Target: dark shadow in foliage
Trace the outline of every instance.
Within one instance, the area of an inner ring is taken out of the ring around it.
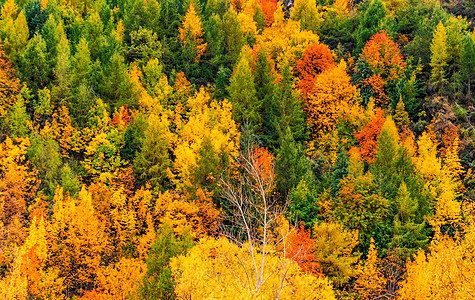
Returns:
[[[44,25],[48,18],[50,12],[49,12],[48,8],[42,9],[41,4],[39,0],[28,2],[25,8],[25,16],[27,21],[29,33],[31,39],[36,33],[40,33]]]

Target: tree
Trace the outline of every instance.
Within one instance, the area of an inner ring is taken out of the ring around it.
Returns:
[[[380,268],[380,263],[377,251],[377,249],[374,244],[374,240],[375,239],[371,238],[369,251],[367,259],[364,266],[361,271],[361,273],[355,283],[355,290],[358,292],[360,299],[370,300],[382,295],[385,291],[386,280]]]
[[[301,80],[299,83],[299,88],[301,89],[301,93],[305,96],[312,93],[314,85],[313,85],[315,77],[319,74],[328,69],[335,67],[335,63],[329,48],[325,45],[320,43],[316,43],[308,46],[303,53],[302,58],[297,61],[297,71]]]
[[[171,267],[174,277],[177,283],[175,291],[178,297],[187,298],[217,298],[248,299],[254,297],[269,299],[297,299],[312,298],[330,300],[335,298],[334,293],[328,280],[324,276],[317,277],[303,272],[299,265],[291,259],[286,259],[275,253],[263,256],[261,252],[256,250],[250,253],[247,242],[241,247],[223,238],[217,239],[209,238],[202,240],[185,255],[172,258]],[[262,271],[265,281],[255,281],[254,271],[249,270],[253,264]],[[285,271],[274,268],[281,265],[285,267]]]
[[[146,128],[143,133],[143,137],[139,139],[137,152],[135,157],[133,160],[134,169],[141,180],[150,182],[153,187],[164,187],[168,176],[167,171],[171,164],[168,152],[172,138],[171,132],[169,130],[170,121],[164,113],[161,113],[151,113],[146,119]]]
[[[50,248],[49,264],[58,268],[66,286],[66,296],[76,295],[81,294],[88,290],[92,290],[93,284],[97,277],[100,267],[102,255],[108,255],[109,250],[108,245],[108,238],[104,230],[104,225],[99,219],[93,206],[91,194],[83,186],[77,198],[72,198],[67,195],[64,197],[62,188],[58,188],[53,199],[54,204],[51,225],[48,230],[51,237]]]
[[[316,0],[298,0],[294,2],[294,4],[290,16],[291,20],[300,21],[301,26],[301,30],[305,30],[312,31],[315,33],[317,33],[323,21],[323,17],[321,13],[317,10]]]
[[[5,52],[14,63],[18,63],[18,61],[20,54],[28,42],[29,32],[26,18],[25,17],[24,11],[20,11],[20,13],[15,1],[11,0],[5,2],[1,10],[0,21],[0,34]]]
[[[36,192],[37,188],[36,170],[32,169],[30,162],[26,158],[27,149],[30,145],[29,138],[16,138],[12,139],[7,136],[4,142],[0,144],[0,239],[2,246],[0,250],[0,258],[4,260],[11,255],[10,251],[14,251],[14,245],[19,246],[23,240],[25,232],[24,226],[27,209]]]
[[[377,140],[382,128],[385,121],[384,113],[381,109],[377,108],[375,114],[369,123],[365,127],[355,134],[355,138],[356,137],[361,147],[360,152],[363,159],[368,163],[372,163],[376,157],[377,145]]]
[[[190,3],[186,14],[183,20],[182,25],[179,30],[180,36],[180,40],[185,48],[184,51],[185,56],[188,60],[193,61],[193,59],[196,64],[206,49],[207,44],[203,42],[203,37],[204,33],[202,27],[201,20],[197,14],[193,3]]]
[[[254,129],[261,128],[262,122],[260,112],[262,108],[262,101],[257,96],[257,92],[255,84],[255,78],[251,69],[252,59],[250,48],[244,47],[241,53],[238,63],[233,72],[228,89],[230,100],[233,106],[233,114],[235,121],[241,125],[248,121]]]
[[[356,46],[356,52],[359,53],[366,43],[372,36],[378,32],[381,25],[381,21],[386,17],[387,11],[383,3],[379,0],[374,0],[369,3],[369,6],[363,15],[355,34]]]
[[[356,87],[351,84],[351,79],[346,72],[346,65],[344,62],[336,67],[329,69],[318,75],[312,83],[313,87],[305,102],[305,111],[307,115],[307,122],[311,127],[313,135],[318,138],[336,128],[338,118],[340,114],[346,112],[355,105]]]
[[[475,269],[472,263],[473,259],[473,250],[474,231],[473,220],[471,220],[470,225],[466,227],[464,237],[455,239],[446,235],[436,235],[434,238],[428,251],[419,250],[415,258],[407,263],[407,271],[406,279],[401,284],[399,295],[401,299],[412,299],[417,298],[426,299],[430,298],[445,299],[455,298],[460,299],[471,299],[475,291],[471,283],[471,279],[475,276]]]
[[[394,115],[394,121],[400,126],[408,125],[410,122],[409,116],[406,110],[405,111],[405,106],[401,95],[400,98],[396,106],[396,109]]]
[[[16,77],[16,73],[12,67],[11,63],[5,55],[3,51],[3,47],[4,46],[0,45],[0,116],[4,116],[10,109],[14,104],[16,98],[20,91],[20,80]]]
[[[472,78],[475,78],[475,43],[473,35],[467,33],[464,38],[463,41],[462,64],[462,68],[467,81],[467,85],[468,93],[467,91],[468,100],[471,101],[471,82]]]
[[[40,34],[36,34],[33,38],[29,40],[28,45],[25,51],[20,59],[20,69],[24,77],[24,79],[35,94],[39,88],[40,89],[46,87],[48,81],[48,77],[50,72],[50,67],[48,64],[47,49],[46,44],[44,40]]]
[[[314,241],[313,252],[315,257],[315,261],[320,265],[322,271],[337,287],[341,287],[351,279],[356,273],[356,265],[361,254],[356,251],[358,244],[358,231],[345,229],[340,223],[326,222],[319,223],[315,222],[313,229],[312,236]]]
[[[138,293],[142,299],[150,300],[155,299],[175,299],[175,294],[174,290],[176,284],[173,279],[171,268],[169,264],[171,259],[180,255],[185,255],[188,250],[194,246],[191,235],[187,234],[177,237],[169,224],[164,223],[157,234],[157,238],[152,245],[146,260],[147,266],[147,270],[143,277],[138,289]]]
[[[430,48],[432,53],[431,58],[430,66],[432,67],[431,76],[431,81],[439,92],[443,90],[444,86],[447,84],[446,73],[446,69],[448,57],[447,48],[447,36],[446,29],[441,21],[434,31],[432,42]]]

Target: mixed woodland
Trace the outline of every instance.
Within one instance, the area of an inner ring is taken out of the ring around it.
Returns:
[[[475,299],[475,99],[471,78],[475,78],[475,0],[445,0],[206,0],[0,0],[0,299]]]

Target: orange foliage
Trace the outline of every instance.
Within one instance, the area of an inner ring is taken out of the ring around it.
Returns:
[[[268,27],[272,25],[274,21],[274,12],[276,11],[277,7],[277,1],[275,0],[260,0],[260,4],[265,21],[266,19],[266,24]]]
[[[272,154],[265,148],[261,147],[257,147],[253,152],[253,166],[261,178],[264,185],[273,181],[274,179],[274,164],[273,162],[274,158]]]
[[[131,118],[130,111],[127,104],[124,105],[126,106],[121,106],[118,112],[115,113],[112,120],[112,125],[120,130],[124,130],[127,126],[129,123]]]
[[[385,120],[384,113],[380,108],[376,108],[375,116],[371,120],[364,128],[355,134],[361,148],[360,153],[362,157],[367,163],[371,163],[375,160],[376,156],[378,142],[378,138]]]
[[[326,45],[319,43],[315,43],[308,46],[303,53],[302,58],[297,61],[297,71],[301,80],[299,84],[299,88],[305,96],[313,91],[313,81],[315,76],[330,68],[334,67],[335,65],[330,49]]]
[[[384,87],[386,84],[385,80],[382,78],[380,74],[376,74],[365,80],[365,84],[371,86],[373,89],[373,95],[376,96],[374,100],[375,100],[375,104],[379,106],[386,106],[388,103],[388,97],[384,91]]]
[[[363,51],[364,58],[368,63],[373,72],[377,74],[381,74],[389,80],[392,80],[403,76],[406,66],[397,44],[389,37],[386,31],[382,30],[371,38],[366,44],[362,51]]]
[[[316,262],[314,253],[313,252],[313,248],[314,240],[310,236],[310,231],[305,229],[303,222],[300,223],[300,228],[295,228],[291,233],[288,239],[288,245],[286,250],[285,257],[293,260],[298,263],[302,270],[307,273],[311,273],[315,275],[321,275],[320,265]]]

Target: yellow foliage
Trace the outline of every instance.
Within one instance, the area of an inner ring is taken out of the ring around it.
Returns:
[[[447,236],[436,236],[433,241],[430,247],[430,251],[419,250],[413,261],[407,263],[407,273],[405,281],[401,283],[399,293],[399,299],[462,299],[472,299],[475,292],[475,287],[473,283],[473,278],[475,278],[475,266],[473,262],[475,258],[474,244],[475,238],[474,231],[475,227],[472,221],[463,239],[458,237],[454,239]]]
[[[146,271],[146,265],[144,261],[132,258],[121,258],[118,262],[102,269],[98,276],[98,289],[102,291],[100,299],[106,299],[110,300],[121,299],[138,299],[137,290],[139,283]]]
[[[161,194],[158,200],[156,209],[160,216],[160,223],[168,223],[173,229],[176,234],[183,235],[185,231],[190,230],[193,237],[198,239],[216,232],[218,228],[217,223],[220,211],[215,208],[211,198],[200,189],[196,192],[197,200],[191,201],[175,193],[164,192],[166,194]]]
[[[89,282],[93,282],[95,278],[100,270],[101,256],[109,254],[109,242],[104,230],[104,225],[100,222],[92,205],[92,200],[91,195],[83,185],[77,199],[68,196],[64,199],[62,188],[58,188],[53,199],[54,205],[51,224],[48,230],[51,238],[50,249],[49,264],[57,267],[60,271],[60,275],[64,277],[66,286],[80,286],[85,283]]]
[[[429,133],[425,130],[417,142],[418,148],[418,156],[414,157],[413,161],[419,171],[424,177],[428,182],[434,180],[440,176],[441,168],[441,164],[440,160],[437,156],[437,150],[436,146],[433,142]]]
[[[196,54],[195,62],[198,62],[200,57],[202,56],[207,47],[207,43],[203,43],[203,37],[202,39],[204,33],[202,27],[202,23],[200,18],[197,14],[193,3],[190,3],[186,14],[181,27],[179,29],[180,36],[179,34],[180,41],[185,44],[190,41],[195,46]],[[191,41],[189,40],[191,37]]]
[[[316,222],[314,226],[312,236],[314,240],[314,252],[315,260],[321,267],[324,274],[330,278],[337,286],[341,286],[349,280],[351,276],[355,276],[355,268],[360,256],[359,253],[353,253],[354,248],[358,245],[358,230],[346,230],[340,223],[333,223],[323,222],[319,224]]]
[[[314,134],[318,135],[333,130],[336,125],[338,117],[340,113],[350,111],[355,105],[356,87],[351,84],[351,79],[346,72],[346,65],[344,61],[336,67],[325,71],[316,77],[314,82],[313,93],[309,94],[306,104],[307,121],[312,128]]]
[[[386,280],[383,275],[380,269],[379,264],[379,259],[377,249],[374,244],[374,240],[375,239],[371,238],[370,248],[366,262],[364,266],[361,271],[361,273],[355,283],[355,289],[359,294],[359,299],[370,300],[383,294],[385,290]]]
[[[325,277],[316,277],[304,273],[297,264],[291,260],[279,257],[277,253],[267,253],[263,261],[262,254],[254,251],[252,257],[245,247],[239,247],[223,238],[217,240],[213,239],[204,239],[189,251],[187,255],[172,258],[170,265],[177,284],[175,291],[179,298],[213,299],[265,299],[276,298],[277,294],[279,299],[335,299],[331,285]],[[250,280],[248,276],[254,276],[244,271],[252,269],[255,264],[260,270],[261,262],[264,262],[263,270],[266,281],[260,288],[256,288],[254,280]]]
[[[173,171],[175,175],[173,181],[177,186],[178,190],[183,190],[187,188],[193,188],[194,184],[192,176],[192,170],[197,164],[198,153],[202,146],[203,141],[207,138],[210,142],[216,155],[219,156],[223,153],[227,153],[237,157],[239,145],[239,131],[237,126],[232,117],[232,108],[230,103],[226,99],[220,102],[212,101],[209,94],[202,88],[195,96],[189,98],[188,103],[189,112],[187,113],[188,119],[181,118],[181,114],[175,114],[175,122],[177,129],[177,135],[173,148],[175,159],[173,166]]]
[[[28,299],[27,282],[26,277],[21,274],[21,267],[23,263],[23,256],[17,248],[14,261],[11,271],[8,275],[0,280],[0,297],[3,299],[20,300],[24,300]]]
[[[270,56],[276,63],[277,69],[281,70],[285,65],[289,65],[292,70],[296,65],[297,60],[301,58],[304,51],[308,46],[319,42],[319,36],[311,31],[304,30],[300,30],[300,22],[288,19],[284,21],[282,8],[278,5],[274,18],[275,20],[273,26],[264,29],[261,35],[258,35],[256,39],[256,45],[262,49],[266,49]],[[278,15],[282,13],[281,17]]]

